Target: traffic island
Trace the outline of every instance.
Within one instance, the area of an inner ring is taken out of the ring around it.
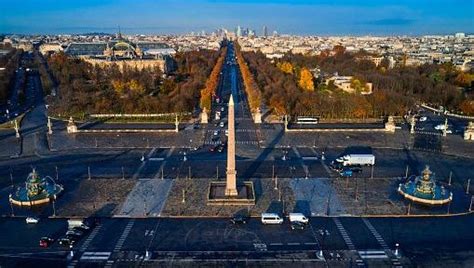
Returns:
[[[237,195],[231,196],[226,195],[226,182],[220,182],[214,181],[209,183],[208,198],[207,205],[223,205],[246,206],[255,205],[255,192],[253,184],[254,183],[249,181],[242,184],[237,185]]]

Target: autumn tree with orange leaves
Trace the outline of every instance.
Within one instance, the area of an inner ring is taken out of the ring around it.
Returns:
[[[200,105],[201,109],[207,109],[209,112],[211,108],[212,96],[216,94],[215,93],[217,89],[219,81],[221,69],[227,52],[227,48],[225,45],[221,50],[220,56],[215,64],[211,73],[205,84],[205,88],[201,90]]]
[[[314,85],[312,73],[310,72],[308,68],[302,68],[300,72],[300,78],[298,84],[301,88],[307,91],[314,91]]]
[[[235,42],[235,48],[237,59],[238,64],[243,78],[244,86],[247,96],[249,103],[250,108],[253,113],[260,108],[261,100],[261,92],[246,62],[241,52],[239,44]]]

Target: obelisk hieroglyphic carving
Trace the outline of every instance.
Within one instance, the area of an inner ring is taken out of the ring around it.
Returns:
[[[234,103],[232,95],[230,96],[228,107],[228,142],[227,147],[228,145],[227,152],[227,168],[226,175],[227,173],[226,183],[225,196],[237,196],[238,194],[236,185],[235,152],[235,132]]]

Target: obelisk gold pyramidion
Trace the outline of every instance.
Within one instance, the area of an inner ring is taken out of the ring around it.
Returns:
[[[227,162],[227,166],[226,175],[227,173],[226,183],[225,196],[238,196],[236,177],[235,151],[235,116],[234,103],[232,93],[230,96],[228,107],[228,135]]]

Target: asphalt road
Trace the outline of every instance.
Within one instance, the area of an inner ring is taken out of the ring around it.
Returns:
[[[67,222],[63,219],[41,219],[40,223],[35,225],[27,225],[22,218],[0,218],[0,228],[12,231],[0,237],[0,264],[11,262],[21,263],[26,258],[84,267],[111,262],[115,265],[127,263],[131,257],[135,263],[142,262],[146,251],[150,254],[150,262],[162,257],[177,254],[181,259],[165,258],[160,260],[176,264],[181,263],[186,264],[186,258],[196,258],[200,260],[232,260],[249,257],[264,260],[273,259],[281,262],[294,259],[294,254],[303,259],[294,261],[296,265],[308,258],[318,265],[323,261],[317,259],[315,253],[322,249],[327,262],[352,265],[367,252],[385,252],[386,257],[363,259],[366,264],[370,263],[389,266],[397,243],[402,257],[397,259],[411,266],[424,263],[422,258],[433,258],[451,252],[466,252],[474,250],[472,226],[474,222],[474,215],[443,218],[372,218],[368,219],[344,217],[340,218],[312,217],[307,227],[303,230],[292,230],[287,220],[281,225],[263,225],[256,217],[243,225],[232,225],[228,219],[211,218],[195,219],[101,219],[95,231],[88,232],[72,249],[74,258],[68,259],[71,250],[56,243],[46,249],[38,247],[39,240],[43,235],[58,239],[66,230]],[[105,253],[107,258],[84,258],[92,253]]]

